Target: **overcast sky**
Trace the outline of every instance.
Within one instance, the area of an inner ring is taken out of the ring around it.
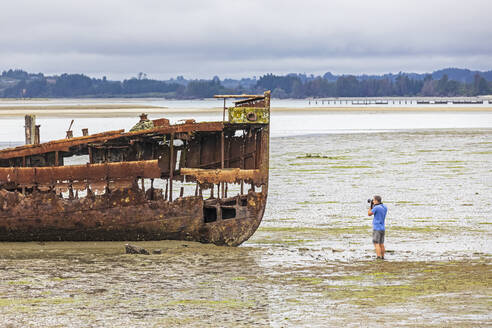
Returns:
[[[143,71],[151,78],[166,78],[183,75],[187,78],[236,77],[250,77],[270,73],[284,74],[291,72],[322,74],[328,71],[338,74],[345,73],[427,72],[446,67],[456,67],[483,70],[492,70],[492,1],[487,0],[270,0],[72,0],[0,0],[0,70],[17,67],[31,72],[58,73],[82,73],[99,77],[105,75],[113,79],[129,78]]]

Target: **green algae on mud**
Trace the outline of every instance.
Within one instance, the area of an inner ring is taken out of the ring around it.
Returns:
[[[184,300],[179,300],[170,302],[166,304],[167,306],[182,305],[187,306],[191,306],[208,307],[218,309],[225,307],[230,308],[248,308],[253,306],[255,302],[247,302],[239,300],[219,300],[197,299],[186,299]]]
[[[366,165],[333,165],[329,167],[332,169],[358,169],[365,168],[363,169],[369,168],[373,168],[372,166]]]
[[[426,233],[433,232],[441,232],[449,230],[452,230],[448,227],[447,227],[440,225],[431,225],[429,226],[392,226],[388,228],[389,231],[406,232]]]
[[[304,200],[306,201],[296,202],[296,204],[301,205],[306,205],[323,204],[336,204],[340,202],[336,201],[312,201]]]
[[[260,232],[279,233],[304,234],[319,235],[329,234],[352,233],[356,234],[361,233],[365,233],[370,230],[370,226],[366,226],[348,227],[322,227],[324,228],[316,227],[261,227],[257,230]]]
[[[308,153],[304,155],[299,155],[295,157],[298,159],[319,159],[338,160],[348,160],[352,157],[343,155],[337,156],[331,156],[319,154],[312,154]]]
[[[490,288],[492,277],[488,272],[490,268],[490,263],[480,262],[459,262],[458,265],[452,263],[448,264],[423,263],[386,263],[382,266],[388,272],[377,272],[373,271],[359,276],[355,279],[364,282],[358,285],[340,286],[333,290],[333,286],[326,292],[326,296],[335,299],[342,299],[353,304],[373,306],[395,303],[402,303],[410,301],[420,302],[423,297],[432,297],[436,303],[441,299],[455,298],[456,303],[460,301],[464,293],[478,293],[485,291],[485,295],[492,295]],[[372,285],[371,280],[384,274],[384,279],[389,281],[386,285],[378,284]]]
[[[72,298],[53,298],[41,297],[39,298],[16,298],[0,299],[0,307],[16,306],[21,305],[29,305],[44,304],[48,304],[52,305],[61,304],[73,303],[76,301]]]
[[[298,276],[297,272],[285,273],[276,283],[285,285],[296,284],[316,285],[316,289],[323,292],[323,296],[338,302],[370,307],[387,305],[397,303],[408,303],[419,304],[427,299],[432,298],[433,302],[438,303],[443,301],[461,303],[464,293],[469,296],[471,292],[477,297],[473,299],[467,298],[470,303],[476,302],[476,305],[481,305],[483,301],[479,296],[492,296],[492,291],[490,287],[492,283],[492,275],[490,275],[491,263],[486,261],[457,261],[453,262],[395,262],[352,264],[341,265],[335,274],[327,274],[328,270],[321,267],[311,268],[309,272],[314,273],[318,272],[322,277],[312,276]]]
[[[315,240],[310,239],[306,239],[284,238],[276,238],[278,239],[270,238],[258,238],[251,241],[255,244],[262,245],[268,245],[289,246],[297,246],[312,242]]]

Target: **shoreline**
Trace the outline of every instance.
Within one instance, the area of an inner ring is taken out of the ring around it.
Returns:
[[[166,107],[145,105],[110,104],[106,105],[54,105],[42,106],[38,105],[32,106],[27,105],[19,106],[0,106],[0,117],[8,117],[23,116],[29,114],[44,116],[60,115],[65,116],[83,116],[94,117],[111,115],[132,117],[143,112],[150,114],[200,113],[222,113],[222,107],[202,108],[172,108]],[[352,107],[272,107],[271,112],[377,112],[492,112],[492,107],[407,107],[383,107],[356,106]]]

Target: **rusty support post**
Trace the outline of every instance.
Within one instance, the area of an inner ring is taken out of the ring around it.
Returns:
[[[257,162],[259,157],[258,157],[257,153],[259,150],[258,151],[257,137],[258,131],[255,130],[253,133],[254,137],[254,141],[255,149],[254,153],[252,154],[253,156],[253,160],[255,167],[258,167],[258,163]]]
[[[59,166],[59,151],[55,151],[55,166]]]
[[[184,194],[184,188],[185,187],[181,186],[180,191],[180,198],[182,198]]]
[[[90,146],[88,146],[89,164],[90,162],[92,165],[93,161],[93,154],[92,147]]]
[[[241,187],[240,190],[240,194],[243,195],[244,193],[244,180],[241,180],[240,187]]]
[[[169,201],[172,201],[173,194],[172,196],[173,190],[173,180],[175,165],[174,160],[174,133],[171,133],[170,142],[170,170],[169,189]]]
[[[70,182],[69,189],[69,199],[72,200],[74,199],[74,195],[73,190],[72,182]]]
[[[221,169],[224,169],[224,156],[225,158],[224,149],[225,145],[224,144],[225,142],[224,137],[225,139],[224,135],[224,131],[222,131],[221,134]]]
[[[22,166],[25,167],[26,165],[26,158],[24,155],[22,158]]]
[[[70,139],[73,138],[73,131],[71,129],[74,122],[74,120],[71,120],[70,126],[69,127],[67,131],[66,132],[66,139]]]
[[[150,188],[151,192],[150,199],[153,200],[154,200],[154,178],[151,178],[151,186]]]
[[[226,102],[226,98],[224,98],[223,103],[223,122],[225,122],[225,118]]]
[[[228,190],[228,183],[225,183],[225,198],[227,198]]]
[[[168,180],[166,180],[166,184],[165,191],[164,199],[166,199],[167,201],[168,197]]]
[[[86,180],[85,188],[87,197],[86,195],[87,199],[88,198],[92,197],[92,191],[91,191],[89,183]]]
[[[240,164],[241,169],[245,169],[245,155],[246,143],[246,139],[247,133],[245,129],[243,134],[241,147],[240,152],[240,158],[241,162]]]
[[[25,143],[28,144],[33,144],[34,142],[35,128],[36,115],[25,115]]]
[[[38,145],[39,143],[40,145],[40,125],[35,125],[34,140],[34,144]]]
[[[196,182],[195,195],[195,197],[198,196],[198,191],[199,187],[198,182]]]
[[[145,186],[144,179],[142,176],[141,181],[141,187],[143,192],[145,192]]]
[[[224,131],[222,131],[221,134],[221,169],[224,169],[225,148],[225,140]],[[224,198],[225,194],[224,182],[221,183],[221,188],[222,192],[221,197]]]

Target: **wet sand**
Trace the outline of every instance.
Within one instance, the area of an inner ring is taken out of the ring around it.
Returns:
[[[445,326],[476,327],[490,322],[491,275],[489,258],[448,261],[371,261],[345,262],[317,259],[292,262],[286,258],[272,266],[263,264],[276,249],[251,247],[229,248],[186,242],[165,241],[136,243],[146,248],[163,250],[161,255],[124,255],[122,243],[89,243],[1,244],[0,312],[3,318],[3,327],[55,327],[106,326],[122,327],[318,327],[337,326],[440,327]]]
[[[5,327],[97,326],[160,327],[318,327],[335,326],[360,327],[467,327],[488,326],[491,321],[492,273],[492,224],[490,191],[492,187],[492,129],[438,130],[335,134],[271,138],[271,151],[269,199],[263,222],[257,232],[242,247],[232,248],[178,241],[140,242],[134,244],[163,251],[158,255],[124,255],[124,242],[88,243],[0,243],[0,317]],[[388,251],[384,261],[375,260],[371,237],[371,220],[367,215],[367,199],[376,193],[381,194],[389,209],[385,244]]]

